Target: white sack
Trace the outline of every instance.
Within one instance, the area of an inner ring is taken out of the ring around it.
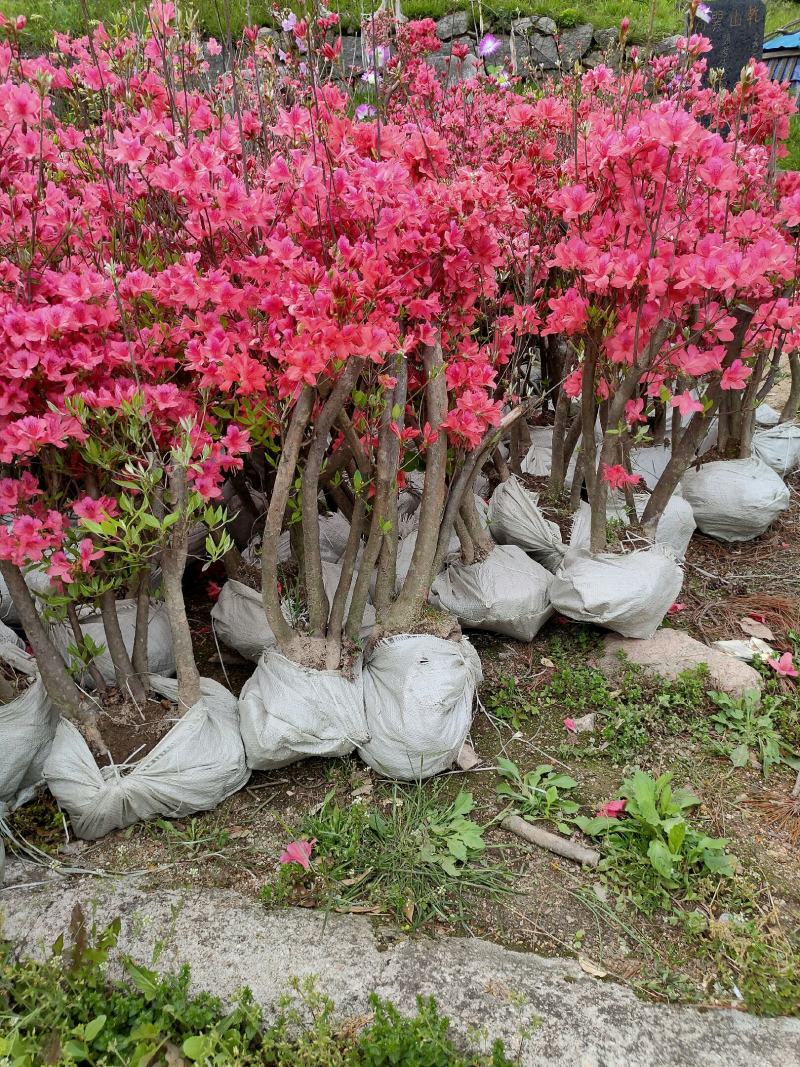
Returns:
[[[369,735],[366,722],[360,660],[356,662],[352,680],[337,671],[322,671],[303,667],[284,657],[276,649],[266,649],[262,655],[255,672],[242,689],[239,702],[240,726],[249,768],[255,769],[279,768],[303,758],[314,756],[345,756],[367,740]]]
[[[764,462],[775,472],[782,477],[790,474],[800,466],[800,426],[794,422],[786,422],[773,427],[758,430],[754,433],[752,441],[752,454]]]
[[[360,757],[377,772],[391,778],[419,780],[448,769],[456,759],[470,729],[475,688],[482,679],[480,659],[466,638],[455,641],[424,635],[399,635],[378,642],[364,668],[363,683],[366,716],[370,739],[358,749]]]
[[[768,404],[764,403],[755,408],[755,421],[758,426],[767,427],[776,426],[780,421],[780,414],[775,408]]]
[[[81,734],[70,721],[61,718],[43,774],[56,801],[69,814],[76,836],[92,840],[136,822],[156,817],[177,818],[212,809],[245,784],[249,776],[239,730],[236,698],[215,680],[201,679],[202,699],[181,716],[151,752],[129,767],[99,767]],[[173,679],[150,677],[151,688],[169,699],[177,699],[177,684]]]
[[[212,625],[219,640],[253,662],[258,662],[264,648],[275,646],[275,637],[266,620],[261,592],[230,578],[223,586],[219,596],[211,611]]]
[[[346,517],[340,512],[335,512],[319,517],[319,527],[321,559],[326,562],[337,563],[345,553],[350,532],[350,524]]]
[[[553,426],[536,426],[530,428],[531,444],[520,465],[523,473],[537,477],[547,477],[551,474],[552,460],[552,448]],[[566,483],[570,484],[574,473],[577,460],[578,445],[572,454],[566,476]]]
[[[322,562],[323,583],[330,606],[332,606],[343,568],[338,563]],[[366,636],[373,627],[376,621],[376,612],[368,593],[367,601],[361,623],[360,630],[362,636]],[[358,574],[358,562],[353,572],[345,604],[344,620],[346,625],[354,589]]]
[[[257,537],[250,541],[248,545],[242,550],[242,557],[243,561],[251,565],[261,566],[261,538]],[[291,557],[291,536],[289,531],[285,530],[279,535],[277,557],[279,563],[286,563]]]
[[[570,548],[562,565],[553,577],[550,592],[553,608],[570,619],[605,627],[627,637],[646,639],[653,635],[680,591],[683,580],[683,571],[659,545],[650,549],[618,554],[606,553],[593,556],[586,550]]]
[[[679,495],[674,495],[668,502],[656,528],[655,543],[665,545],[672,550],[679,561],[683,559],[696,527],[691,505]],[[573,521],[569,545],[573,548],[589,549],[591,532],[591,508],[587,502],[582,501]],[[629,523],[624,501],[621,497],[613,496],[608,502],[606,512],[607,520],[621,522],[627,527]],[[646,494],[634,494],[634,503],[637,515],[640,520],[649,499]]]
[[[168,676],[174,674],[176,669],[171,631],[164,603],[151,601],[149,608],[148,629],[148,666],[151,674]],[[106,682],[113,685],[115,681],[114,665],[108,650],[104,626],[100,612],[83,609],[78,609],[78,615],[83,634],[104,649],[94,661]],[[136,601],[132,599],[116,600],[116,609],[123,640],[128,653],[132,656],[136,626]],[[68,647],[75,644],[75,638],[68,623],[64,622],[51,626],[51,637],[64,658],[69,663]],[[90,685],[89,672],[85,670],[82,685]]]
[[[12,644],[4,643],[0,648],[0,658],[22,674],[29,676],[32,680],[27,689],[8,704],[0,704],[0,806],[5,804],[13,808],[29,799],[35,787],[42,779],[42,769],[55,732],[58,717],[53,708],[37,670],[36,661],[26,653]]]
[[[552,614],[549,591],[552,575],[516,545],[497,545],[484,561],[468,565],[458,562],[452,563],[434,580],[429,600],[434,606],[453,613],[465,627],[494,632],[522,641],[531,641]]]
[[[4,578],[0,574],[0,620],[11,626],[21,626],[21,621],[12,597]],[[50,577],[41,569],[36,567],[24,573],[25,582],[32,593],[44,596],[51,590]]]
[[[512,476],[505,482],[499,484],[490,499],[488,511],[488,523],[492,537],[498,544],[517,545],[548,570],[552,572],[558,567],[566,550],[563,544],[559,528],[555,523],[546,519],[538,505],[539,496],[525,488],[517,478]]]
[[[398,546],[396,565],[396,591],[399,591],[408,573],[416,544],[417,532],[415,528],[406,536],[401,539]],[[444,562],[444,566],[450,561],[458,558],[460,551],[460,542],[457,535],[453,529],[450,536]]]
[[[654,445],[654,446],[632,449],[630,453],[630,468],[632,473],[640,476],[648,489],[653,490],[667,465],[671,457],[671,449],[665,445]]]
[[[790,497],[789,491],[779,476],[756,456],[748,459],[715,461],[687,471],[681,481],[683,495],[691,505],[698,528],[708,535],[727,542],[748,541],[762,534],[781,513],[789,507]]]

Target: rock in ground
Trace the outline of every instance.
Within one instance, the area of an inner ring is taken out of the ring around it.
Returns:
[[[436,33],[440,40],[445,41],[462,36],[468,32],[469,28],[469,18],[466,12],[460,11],[446,15],[437,21],[436,26]]]
[[[609,635],[605,638],[602,656],[593,662],[608,678],[619,674],[622,666],[619,656],[621,651],[629,661],[641,667],[646,673],[674,681],[680,673],[705,663],[709,670],[709,689],[722,691],[738,699],[746,689],[761,689],[761,678],[756,670],[744,662],[710,647],[679,630],[662,628],[652,638],[641,640]]]
[[[130,884],[86,879],[57,883],[37,892],[23,886],[0,892],[4,936],[16,942],[22,954],[37,955],[67,929],[74,904],[80,903],[100,928],[119,915],[122,921],[118,951],[162,972],[189,964],[193,991],[206,990],[230,1001],[242,986],[248,985],[268,1016],[291,976],[317,975],[317,987],[335,1000],[340,1018],[366,1014],[370,991],[394,1002],[403,1012],[414,1012],[416,995],[433,995],[462,1040],[476,1029],[505,1042],[507,1053],[523,1067],[751,1067],[787,1067],[795,1062],[800,1040],[800,1020],[759,1019],[734,1010],[701,1011],[639,1001],[626,987],[590,976],[575,961],[543,958],[470,938],[402,939],[381,950],[379,935],[365,918],[296,909],[268,911],[233,891],[198,888],[149,893]]]

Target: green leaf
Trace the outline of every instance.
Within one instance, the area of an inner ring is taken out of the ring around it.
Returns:
[[[631,785],[633,797],[639,812],[644,820],[653,826],[657,826],[660,820],[656,807],[656,784],[650,776],[643,772],[636,770],[631,779]]]
[[[87,1042],[91,1042],[96,1038],[103,1028],[107,1020],[106,1014],[101,1014],[86,1024],[84,1031],[84,1037]]]
[[[658,840],[652,840],[648,848],[648,856],[653,867],[660,876],[670,881],[673,876],[673,857],[669,850],[663,842]]]
[[[673,854],[677,854],[680,850],[686,835],[687,825],[683,819],[674,820],[668,831],[668,841],[669,851]]]
[[[144,995],[147,1000],[152,1000],[158,992],[159,984],[159,978],[156,972],[143,967],[133,962],[129,957],[124,960],[124,967],[137,989]]]
[[[734,875],[734,868],[732,862],[733,857],[723,851],[716,851],[708,850],[703,853],[703,860],[707,869],[714,873],[722,876],[731,877]]]
[[[69,1040],[63,1045],[62,1052],[67,1056],[79,1061],[87,1059],[89,1055],[88,1049],[85,1044],[73,1040]]]
[[[748,761],[749,753],[748,745],[743,743],[732,749],[729,754],[731,762],[735,767],[740,768],[746,766]]]
[[[183,1041],[182,1048],[183,1054],[191,1060],[196,1061],[202,1058],[207,1054],[208,1048],[208,1039],[202,1036],[192,1036],[187,1038]]]
[[[465,815],[472,811],[474,804],[473,794],[469,792],[460,791],[453,803],[451,810],[452,816]]]

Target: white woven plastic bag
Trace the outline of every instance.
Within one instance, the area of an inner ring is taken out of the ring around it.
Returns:
[[[552,614],[549,592],[552,575],[516,545],[496,545],[486,560],[468,565],[458,562],[452,563],[434,580],[429,600],[434,606],[453,613],[465,627],[494,632],[522,641],[531,641]]]
[[[275,637],[266,620],[261,592],[230,578],[223,586],[218,598],[211,611],[212,625],[219,640],[253,662],[258,662],[264,648],[275,646]]]
[[[351,678],[341,672],[316,670],[301,666],[288,659],[275,649],[268,649],[263,652],[255,672],[242,689],[239,704],[240,725],[249,767],[253,769],[269,769],[281,767],[310,756],[345,756],[366,741],[368,733],[365,715],[360,660],[356,661]]]
[[[212,809],[245,784],[249,776],[239,729],[236,697],[214,680],[201,680],[202,699],[182,715],[148,755],[128,767],[99,767],[81,734],[71,722],[61,718],[44,769],[44,777],[56,801],[69,814],[76,836],[93,840],[115,830],[155,817],[177,818]],[[152,689],[173,701],[177,696],[177,684],[173,679],[150,677]]]
[[[53,708],[37,670],[35,659],[14,644],[0,642],[0,659],[31,680],[27,688],[8,704],[0,704],[0,803],[12,808],[29,799],[36,785],[42,781],[42,769],[54,736],[58,717]]]
[[[752,441],[752,453],[783,478],[800,467],[800,426],[794,422],[786,422],[771,427],[758,430],[754,433]]]
[[[545,517],[538,505],[539,496],[524,487],[518,479],[513,476],[497,486],[489,502],[488,523],[492,537],[498,544],[517,545],[548,570],[554,572],[560,564],[566,550],[558,526]]]
[[[148,665],[151,675],[168,676],[175,673],[175,662],[171,631],[164,603],[150,601],[148,622]],[[114,684],[115,676],[113,662],[107,648],[104,624],[99,611],[78,611],[82,633],[103,649],[94,662],[107,683]],[[116,609],[123,640],[128,653],[132,655],[136,628],[136,601],[131,599],[116,601]],[[76,642],[70,626],[66,623],[58,623],[51,627],[51,636],[54,643],[67,661],[69,661],[68,648]],[[87,687],[92,683],[87,670],[81,680],[83,685]]]
[[[778,515],[789,507],[790,497],[789,490],[778,474],[757,457],[746,459],[714,461],[686,472],[680,483],[684,497],[691,505],[698,528],[707,535],[726,542],[748,541],[765,532]]]
[[[775,408],[768,404],[764,403],[755,408],[755,421],[758,426],[767,427],[776,426],[780,420],[780,414]]]
[[[655,543],[665,545],[671,549],[679,561],[683,559],[696,527],[691,505],[679,495],[674,495],[668,502],[656,528]],[[575,516],[570,537],[570,547],[589,550],[590,544],[591,508],[584,500]],[[615,496],[609,501],[606,512],[608,520],[621,523],[626,527],[630,524],[623,498]],[[634,500],[637,516],[641,518],[649,498],[644,494],[634,494]]]
[[[337,563],[345,553],[350,532],[350,524],[346,517],[340,512],[335,512],[320,517],[319,522],[320,549],[322,561]]]
[[[475,689],[482,679],[480,659],[467,639],[446,640],[426,635],[398,635],[378,642],[364,668],[363,682],[366,717],[370,740],[359,748],[360,757],[379,774],[402,780],[419,780],[448,769],[456,759],[470,729]]]
[[[653,635],[680,591],[683,581],[683,571],[660,545],[650,549],[618,554],[606,553],[593,556],[587,550],[570,548],[560,568],[553,577],[550,592],[553,608],[567,618],[604,627],[628,637],[646,639]]]

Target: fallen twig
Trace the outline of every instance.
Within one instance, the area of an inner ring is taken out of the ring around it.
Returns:
[[[595,850],[586,847],[560,836],[549,832],[527,822],[518,816],[510,815],[502,820],[500,826],[529,842],[563,857],[588,866],[597,867],[601,855]]]

